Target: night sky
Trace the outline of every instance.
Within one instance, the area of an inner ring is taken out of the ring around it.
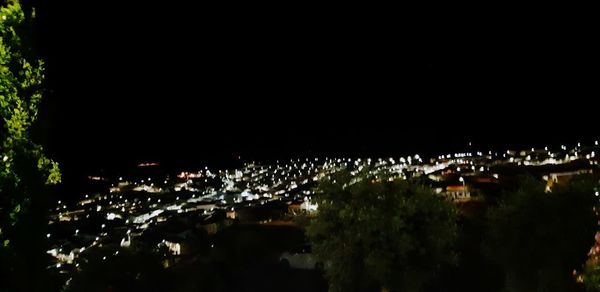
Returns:
[[[598,132],[597,110],[591,104],[598,95],[598,48],[594,39],[576,27],[523,22],[502,18],[465,20],[460,17],[439,19],[437,15],[411,22],[376,16],[346,15],[324,12],[316,16],[288,6],[277,13],[258,7],[199,8],[179,6],[78,1],[73,3],[54,1],[38,1],[39,50],[47,63],[48,89],[37,134],[50,156],[61,162],[68,173],[83,173],[145,161],[155,161],[190,166],[234,160],[238,156],[248,159],[334,155],[398,156],[410,152],[444,152],[465,147],[469,141],[484,148],[570,143],[596,139]]]

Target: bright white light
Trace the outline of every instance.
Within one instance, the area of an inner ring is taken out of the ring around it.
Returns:
[[[459,180],[460,182],[464,182],[464,178],[462,177],[460,177]]]
[[[51,234],[48,233],[46,236],[48,238],[50,238]]]
[[[596,193],[595,191],[595,196],[599,196],[600,194],[598,191]]]

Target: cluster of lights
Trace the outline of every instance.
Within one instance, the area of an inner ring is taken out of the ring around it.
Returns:
[[[424,159],[418,154],[394,158],[350,158],[300,159],[269,165],[262,165],[247,162],[241,169],[211,171],[206,167],[202,170],[194,173],[182,172],[173,180],[148,177],[140,180],[128,181],[119,176],[109,194],[88,195],[74,208],[81,208],[89,219],[89,213],[97,212],[107,220],[122,218],[128,228],[127,235],[121,242],[121,246],[128,246],[132,229],[137,233],[152,226],[160,220],[159,216],[170,216],[168,210],[179,214],[198,211],[201,215],[209,216],[217,209],[233,212],[240,206],[256,206],[277,200],[302,200],[307,203],[307,208],[315,208],[310,203],[313,192],[309,190],[315,182],[324,178],[330,178],[332,173],[346,168],[353,176],[365,171],[377,180],[384,178],[389,180],[404,179],[409,175],[436,175],[448,169],[457,174],[459,182],[464,186],[470,181],[467,177],[484,173],[498,179],[498,174],[490,174],[488,164],[492,156],[492,151],[474,151],[453,153],[440,155],[424,164]],[[567,147],[561,144],[561,152],[552,152],[546,145],[541,155],[534,147],[525,151],[507,151],[499,156],[495,154],[494,163],[514,163],[532,165],[567,163],[575,159],[595,159],[595,151],[581,153],[581,144],[577,143],[577,147],[566,153]],[[128,197],[124,195],[123,188],[129,188],[135,190],[158,190],[150,193],[148,197]],[[68,210],[68,206],[59,201],[56,210],[61,218],[74,214],[78,210]],[[101,231],[92,245],[98,244],[102,236],[107,236],[108,225],[103,222],[100,226]],[[186,190],[189,192],[166,197],[172,187],[175,191]],[[84,233],[77,229],[74,234],[78,236]],[[201,207],[203,203],[210,207]],[[547,158],[539,158],[547,154]]]

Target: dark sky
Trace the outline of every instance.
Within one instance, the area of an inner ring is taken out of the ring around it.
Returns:
[[[358,155],[400,155],[410,151],[442,151],[464,147],[469,140],[486,147],[573,142],[598,137],[598,110],[590,103],[597,99],[598,57],[596,41],[577,23],[548,23],[527,17],[523,21],[503,16],[470,18],[432,15],[409,20],[389,15],[326,12],[308,7],[192,7],[136,3],[80,1],[74,2],[38,1],[40,51],[47,62],[48,94],[44,102],[39,133],[49,153],[71,171],[85,171],[140,161],[155,160],[193,165],[229,160],[237,157],[266,159],[276,157],[330,154],[334,153]]]

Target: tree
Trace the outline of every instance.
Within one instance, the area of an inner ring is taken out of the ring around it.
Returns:
[[[490,210],[488,216],[488,230],[484,243],[484,254],[501,267],[505,274],[505,283],[507,291],[570,291],[576,283],[572,272],[582,267],[593,244],[598,220],[594,210],[598,205],[598,199],[594,195],[595,180],[584,178],[575,178],[567,185],[556,185],[551,192],[545,192],[544,185],[531,178],[525,178],[516,191],[508,192],[499,206]]]
[[[420,291],[427,280],[431,279],[443,264],[453,263],[456,258],[452,248],[457,236],[457,211],[454,206],[440,198],[429,188],[413,181],[398,180],[390,181],[377,181],[365,173],[356,177],[346,172],[340,172],[323,181],[318,189],[317,201],[319,205],[317,218],[308,226],[308,235],[313,240],[315,254],[326,265],[326,275],[330,282],[330,291],[361,291],[384,287],[393,291]]]
[[[0,285],[15,290],[37,291],[43,289],[39,280],[45,267],[46,235],[48,200],[48,186],[56,184],[60,181],[60,174],[57,163],[47,158],[43,153],[43,149],[31,140],[29,130],[36,120],[39,106],[42,96],[42,87],[44,66],[43,61],[34,57],[34,51],[28,38],[31,34],[32,25],[35,11],[30,9],[26,14],[17,0],[1,2],[0,10],[0,170]]]
[[[164,267],[162,253],[167,251],[159,251],[149,247],[141,245],[135,245],[125,249],[112,246],[106,246],[89,250],[78,260],[82,263],[79,269],[68,282],[63,289],[64,292],[75,291],[99,291],[168,291],[172,286],[170,279],[173,276]]]
[[[593,259],[588,261],[585,266],[583,272],[583,277],[584,283],[586,290],[592,292],[596,292],[600,291],[600,264],[598,263],[598,259]]]

